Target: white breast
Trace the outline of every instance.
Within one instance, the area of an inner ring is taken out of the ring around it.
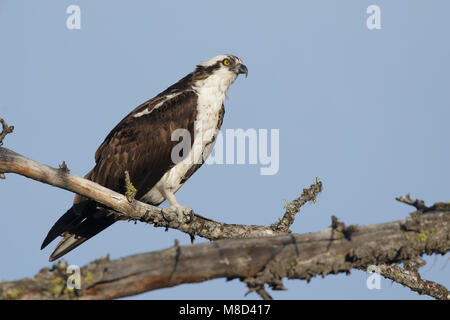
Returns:
[[[166,173],[154,187],[140,199],[143,201],[158,204],[165,200],[162,190],[169,190],[174,193],[182,186],[181,181],[189,169],[194,165],[202,162],[202,156],[205,160],[208,155],[203,154],[205,148],[213,139],[216,133],[216,130],[219,119],[219,113],[227,94],[229,86],[233,83],[237,76],[227,74],[223,74],[219,71],[205,79],[197,82],[193,88],[198,95],[197,110],[197,116],[194,128],[194,141],[190,152],[184,160],[178,163]],[[208,146],[208,150],[212,151],[212,146]]]

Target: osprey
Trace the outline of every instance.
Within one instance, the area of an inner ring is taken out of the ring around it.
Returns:
[[[135,199],[157,206],[167,199],[170,205],[163,209],[163,213],[173,212],[179,216],[187,216],[193,213],[191,208],[178,204],[174,194],[192,175],[202,164],[211,151],[218,131],[222,125],[224,113],[224,102],[230,86],[236,79],[239,74],[248,74],[247,68],[238,57],[231,55],[220,55],[199,64],[195,70],[161,93],[136,108],[123,119],[107,136],[96,152],[95,156],[96,166],[84,177],[117,192],[125,193],[125,172],[127,171],[131,182],[137,190]],[[48,260],[54,261],[120,219],[114,215],[108,215],[97,202],[76,194],[73,206],[62,216],[57,221],[48,233],[40,249],[42,249],[59,236],[63,237]],[[176,129],[183,129],[190,133],[189,151],[184,154],[181,161],[173,161],[172,150],[179,143],[171,138]]]

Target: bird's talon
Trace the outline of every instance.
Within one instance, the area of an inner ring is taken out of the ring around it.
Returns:
[[[186,222],[189,223],[193,222],[194,218],[194,213],[192,209],[189,214],[189,220]]]
[[[170,222],[174,220],[170,218],[166,215],[165,209],[167,208],[163,208],[161,211],[162,217],[163,215],[163,219],[167,222]]]
[[[188,207],[179,205],[172,205],[163,209],[162,208],[162,213],[163,217],[167,222],[171,222],[175,219],[177,219],[180,224],[185,224],[189,223],[193,221],[194,214],[192,209]],[[169,216],[173,217],[174,218],[169,218]]]

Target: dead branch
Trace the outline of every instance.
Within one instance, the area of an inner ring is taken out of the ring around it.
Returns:
[[[363,227],[353,225],[347,226],[333,216],[331,228],[317,233],[287,235],[296,215],[305,203],[316,200],[316,195],[322,191],[322,184],[319,179],[292,202],[286,204],[286,211],[281,219],[270,226],[249,226],[216,222],[196,214],[192,222],[184,223],[174,218],[166,220],[159,208],[134,200],[132,182],[127,180],[127,189],[131,192],[125,196],[70,173],[64,162],[57,170],[22,156],[6,148],[0,148],[0,173],[14,173],[76,193],[94,200],[106,206],[108,210],[124,219],[143,221],[161,227],[177,229],[190,235],[191,239],[196,235],[212,240],[229,239],[206,244],[183,247],[177,246],[166,250],[128,257],[111,261],[107,258],[100,259],[82,268],[83,286],[80,290],[69,290],[64,284],[67,278],[63,261],[51,269],[43,269],[34,278],[0,283],[0,297],[13,299],[42,298],[52,299],[56,298],[109,299],[132,295],[159,288],[174,286],[183,283],[193,283],[221,277],[238,278],[246,283],[250,292],[255,291],[264,299],[272,299],[265,289],[266,284],[276,290],[283,290],[282,278],[309,280],[313,276],[320,275],[324,276],[330,273],[348,272],[353,268],[364,269],[371,265],[381,266],[384,276],[407,286],[415,291],[441,299],[448,299],[448,292],[446,288],[430,281],[422,280],[416,270],[405,272],[389,264],[417,260],[418,255],[436,253],[445,254],[450,248],[449,203],[437,203],[427,208],[422,200],[413,200],[408,196],[397,198],[402,202],[415,206],[417,210],[406,220]],[[13,130],[0,118],[3,129],[0,135],[0,141]]]
[[[177,229],[192,236],[199,236],[211,240],[231,238],[245,238],[271,236],[287,233],[294,220],[295,215],[303,204],[309,201],[314,201],[317,195],[322,189],[322,183],[319,179],[309,188],[304,190],[300,197],[287,206],[286,212],[280,221],[269,226],[228,224],[211,220],[196,214],[192,222],[186,223],[178,220],[176,216],[165,219],[160,208],[141,202],[106,188],[91,181],[72,174],[67,170],[56,169],[27,158],[6,148],[0,148],[0,172],[9,173],[15,173],[31,179],[55,186],[81,195],[94,200],[112,209],[112,213],[119,215],[123,219],[136,220],[152,224],[157,227]]]
[[[3,140],[6,136],[8,134],[13,132],[14,128],[14,126],[8,126],[2,117],[1,119],[0,117],[0,122],[2,126],[2,130],[0,134],[0,148],[3,144]],[[0,171],[0,179],[5,179],[5,177],[4,173]]]
[[[409,194],[406,194],[408,195],[397,197],[396,199],[397,201],[413,206],[418,210],[424,212],[424,211],[428,211],[430,208],[426,206],[424,201],[416,199],[417,200],[412,200]]]
[[[3,118],[0,118],[0,122],[2,125],[2,130],[0,134],[0,145],[1,147],[3,143],[3,139],[7,136],[6,135],[13,132],[14,128],[14,126],[8,126]]]
[[[278,222],[271,225],[271,229],[281,232],[290,232],[289,228],[293,224],[295,217],[296,213],[298,213],[303,205],[310,201],[316,202],[316,197],[322,190],[322,182],[316,177],[316,183],[310,186],[308,189],[304,188],[302,193],[300,197],[290,202],[285,205],[286,210],[282,218]]]
[[[425,294],[440,300],[446,300],[450,299],[449,291],[444,286],[439,284],[435,282],[422,279],[418,271],[414,269],[408,268],[402,268],[396,265],[389,265],[383,264],[378,266],[381,275],[386,278],[403,285],[418,293],[422,295]]]
[[[0,283],[0,297],[19,299],[110,299],[133,295],[160,288],[170,287],[185,283],[196,283],[216,278],[241,279],[264,296],[267,292],[263,291],[265,283],[276,289],[283,289],[281,278],[310,280],[313,276],[343,273],[349,273],[352,268],[365,270],[372,265],[381,266],[407,262],[425,254],[444,254],[450,250],[450,211],[431,211],[416,218],[410,217],[400,221],[358,227],[353,233],[350,242],[341,232],[335,232],[330,228],[318,232],[249,239],[230,239],[185,246],[175,246],[164,250],[131,256],[111,261],[106,257],[95,261],[81,268],[81,290],[68,290],[65,285],[68,276],[65,263],[61,261],[51,269],[42,269],[35,277],[11,282]],[[441,299],[448,297],[448,291],[442,287],[438,296],[424,286],[419,294],[429,294]],[[402,284],[397,275],[389,275],[387,267],[382,274]],[[416,281],[411,277],[410,282]]]

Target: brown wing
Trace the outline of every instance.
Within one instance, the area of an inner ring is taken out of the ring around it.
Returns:
[[[138,107],[120,122],[111,132],[96,152],[96,165],[85,177],[117,192],[124,193],[125,183],[124,184],[125,171],[129,171],[130,179],[137,190],[136,198],[138,199],[148,192],[174,164],[171,159],[172,148],[180,141],[171,141],[171,135],[174,130],[182,128],[188,130],[191,134],[191,145],[193,141],[194,123],[196,117],[197,95],[192,91],[185,91],[174,97],[166,100],[165,96],[160,95]],[[52,227],[44,241],[41,248],[43,248],[60,235],[64,236],[50,257],[50,261],[57,259],[114,223],[118,219],[113,215],[106,215],[104,211],[97,209],[97,204],[93,201],[76,195],[73,206]],[[141,113],[147,109],[148,113]]]
[[[131,181],[137,190],[136,198],[138,199],[150,190],[174,164],[171,159],[172,148],[180,141],[171,141],[171,135],[173,131],[180,128],[189,130],[191,134],[191,144],[193,140],[194,121],[196,117],[197,95],[192,91],[186,91],[158,106],[159,100],[149,102],[145,108],[139,107],[114,128],[97,151],[96,156],[96,165],[90,178],[93,181],[118,192],[124,193],[124,181],[125,171],[129,172]],[[137,117],[133,116],[146,109],[152,112]]]

